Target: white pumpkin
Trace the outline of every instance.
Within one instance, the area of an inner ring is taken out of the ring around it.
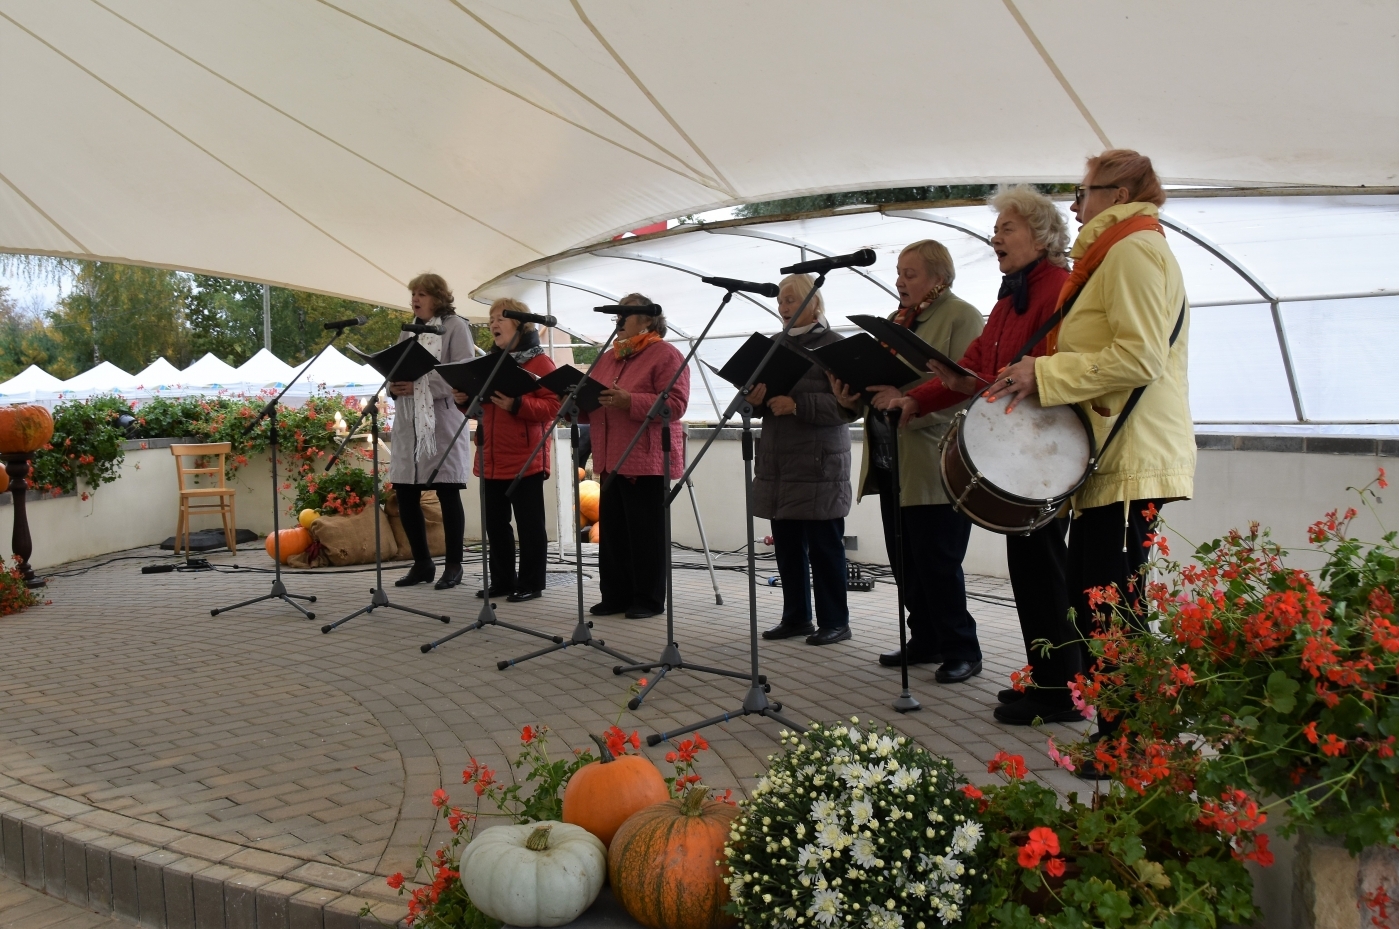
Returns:
[[[580,826],[558,822],[498,826],[481,831],[465,849],[458,864],[462,885],[480,911],[509,925],[524,927],[551,927],[565,925],[580,916],[595,900],[607,875],[607,852],[602,842]]]

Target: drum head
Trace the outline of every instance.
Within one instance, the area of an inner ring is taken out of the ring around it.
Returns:
[[[1050,500],[1062,498],[1073,492],[1086,478],[1091,454],[1089,435],[1076,410],[1069,406],[1042,407],[1036,397],[1029,397],[1019,403],[1010,414],[1006,414],[1007,400],[1003,395],[994,405],[978,395],[966,412],[960,439],[971,465],[984,479],[1000,491],[1029,500]]]

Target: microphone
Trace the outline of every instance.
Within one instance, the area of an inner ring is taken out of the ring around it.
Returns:
[[[849,267],[863,267],[875,264],[877,257],[873,250],[865,248],[846,255],[828,257],[798,263],[780,269],[781,274],[795,274],[810,273],[823,274],[835,269]]]
[[[439,326],[424,324],[402,324],[400,328],[402,332],[407,332],[419,334],[441,334],[443,329]]]
[[[776,298],[779,293],[778,285],[770,283],[757,283],[721,277],[711,277],[701,277],[701,282],[733,291],[741,291],[758,294],[770,298]]]
[[[502,316],[523,323],[533,323],[547,327],[553,327],[557,325],[557,318],[551,315],[541,315],[507,309],[502,311]]]
[[[368,321],[366,316],[359,316],[355,318],[323,323],[323,330],[331,330],[342,331],[346,328],[365,325]]]
[[[622,316],[635,315],[642,315],[654,317],[660,315],[663,311],[661,305],[654,304],[644,306],[624,305],[611,305],[595,307],[593,311],[613,315]]]

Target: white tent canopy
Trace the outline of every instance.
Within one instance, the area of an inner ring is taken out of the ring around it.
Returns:
[[[0,384],[0,404],[10,404],[34,402],[41,397],[62,390],[63,381],[32,364],[12,379]]]
[[[87,391],[94,393],[104,393],[133,388],[138,382],[135,377],[108,361],[104,361],[96,366],[64,382],[61,389],[65,392]]]
[[[463,292],[510,269],[645,223],[727,204],[814,192],[934,183],[1077,180],[1085,156],[1112,145],[1144,150],[1172,182],[1256,185],[1390,185],[1399,183],[1399,93],[1394,92],[1399,3],[1339,0],[1321,7],[1302,0],[1186,0],[1126,5],[1105,0],[927,0],[661,3],[546,0],[525,4],[485,0],[410,5],[382,0],[217,4],[154,0],[0,0],[0,84],[11,88],[0,146],[0,249],[95,257],[217,273],[402,306],[408,279],[425,268],[440,271]]]
[[[173,364],[163,357],[160,357],[134,376],[137,388],[150,391],[173,386],[179,382],[180,372]]]
[[[264,347],[236,369],[236,377],[243,384],[252,385],[254,389],[271,388],[280,389],[288,383],[297,369],[279,359]]]
[[[237,370],[211,353],[206,353],[204,356],[180,373],[178,383],[187,387],[234,389],[242,385]]]

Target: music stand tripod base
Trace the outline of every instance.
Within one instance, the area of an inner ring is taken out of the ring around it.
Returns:
[[[441,638],[420,646],[420,651],[425,654],[430,652],[439,646],[463,634],[490,626],[496,626],[517,632],[545,639],[557,644],[563,643],[563,638],[555,634],[544,633],[498,620],[495,615],[495,605],[488,596],[476,620],[467,626]]]
[[[675,737],[715,725],[751,715],[759,715],[776,721],[798,733],[805,731],[805,727],[790,720],[781,715],[782,704],[770,702],[765,694],[765,688],[752,687],[749,691],[739,712],[723,714],[699,721],[681,729],[665,731],[649,734],[646,739],[648,746],[654,746]]]
[[[371,589],[371,603],[333,623],[322,626],[321,633],[328,633],[334,629],[361,615],[370,614],[376,609],[381,608],[393,609],[439,620],[443,623],[450,623],[450,616],[430,612],[392,603],[381,586]]]
[[[281,578],[277,577],[273,582],[270,593],[222,608],[211,609],[210,616],[216,616],[223,612],[230,611],[268,600],[277,599],[284,601],[300,612],[308,619],[314,620],[315,613],[307,610],[294,601],[298,599],[312,603],[316,602],[316,596],[289,594]]]

